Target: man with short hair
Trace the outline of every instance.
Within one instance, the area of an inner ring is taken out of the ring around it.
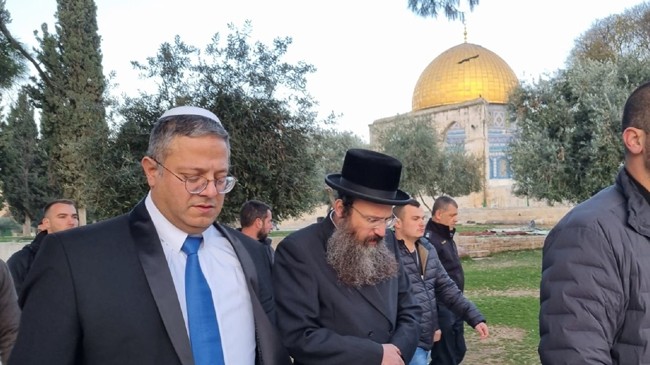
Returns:
[[[625,150],[624,165],[619,171],[614,183],[572,209],[548,234],[543,249],[539,323],[540,342],[538,350],[542,364],[650,364],[650,295],[650,81],[636,88],[627,99],[622,114],[622,143]]]
[[[72,228],[78,227],[79,223],[77,210],[74,201],[67,199],[58,199],[49,202],[43,209],[43,217],[39,225],[42,229],[31,243],[25,246],[20,250],[16,252],[7,260],[7,264],[11,273],[18,297],[22,290],[22,285],[42,242],[46,235],[66,230]]]
[[[398,189],[402,166],[397,159],[377,152],[360,149],[351,149],[346,153],[341,174],[326,175],[325,182],[339,193],[327,218],[289,235],[278,245],[273,273],[278,313],[278,323],[284,343],[297,365],[330,365],[334,364],[401,365],[409,362],[417,345],[420,309],[413,299],[408,279],[402,268],[396,246],[384,240],[387,229],[394,221],[392,206],[405,204],[411,197]]]
[[[454,241],[455,228],[458,218],[458,205],[455,200],[447,196],[440,196],[434,202],[432,209],[432,216],[425,229],[425,237],[432,243],[443,266],[460,291],[464,292],[464,274],[457,247]],[[461,363],[466,353],[466,348],[464,336],[464,326],[463,319],[459,317],[445,305],[439,302],[437,305],[438,309],[438,321],[441,331],[441,340],[435,343],[431,352],[431,365],[456,365]]]
[[[230,152],[229,135],[215,114],[203,108],[184,106],[167,110],[153,126],[146,155],[140,161],[150,189],[146,197],[125,215],[76,229],[48,235],[26,281],[20,302],[23,310],[18,338],[10,359],[10,365],[71,364],[100,365],[188,365],[261,364],[290,365],[290,359],[281,344],[272,322],[275,312],[271,289],[259,278],[270,275],[264,253],[259,245],[236,230],[214,223],[222,208],[225,196],[234,187],[236,179],[228,174]]]
[[[422,306],[422,316],[420,322],[421,329],[418,346],[414,356],[409,365],[427,365],[429,353],[435,342],[440,340],[441,332],[438,325],[437,303],[444,305],[475,329],[481,339],[487,338],[489,332],[483,316],[473,303],[467,299],[448,275],[438,258],[436,251],[428,240],[423,237],[425,230],[425,214],[418,201],[412,200],[405,205],[394,207],[394,213],[397,218],[394,228],[394,237],[387,233],[387,239],[396,239],[400,250],[402,262],[411,282],[412,291],[417,301]]]
[[[274,257],[274,251],[271,240],[268,236],[273,228],[272,211],[269,205],[257,200],[249,200],[242,205],[240,212],[240,218],[241,232],[253,239],[260,242],[264,247],[270,263],[270,265],[273,265]]]

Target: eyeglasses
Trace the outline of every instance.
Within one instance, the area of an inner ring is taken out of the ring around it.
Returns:
[[[234,176],[227,176],[222,178],[211,180],[199,175],[195,176],[189,176],[184,179],[179,176],[170,170],[154,158],[151,157],[156,163],[184,183],[186,191],[193,195],[197,195],[203,192],[207,187],[209,182],[213,182],[216,189],[219,194],[227,194],[233,189],[237,180]]]
[[[387,218],[383,218],[368,216],[362,213],[352,205],[350,207],[355,211],[363,218],[364,218],[370,228],[375,228],[384,225],[388,228],[392,228],[395,223],[396,217],[394,214]]]

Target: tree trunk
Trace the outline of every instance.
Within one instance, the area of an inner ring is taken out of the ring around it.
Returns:
[[[22,228],[22,235],[25,236],[31,236],[31,221],[30,217],[26,214],[24,220],[24,222]]]
[[[78,207],[78,212],[79,226],[85,226],[87,221],[87,216],[86,218],[87,212],[86,207]]]

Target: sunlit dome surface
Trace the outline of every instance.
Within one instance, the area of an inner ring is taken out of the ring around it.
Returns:
[[[469,43],[463,43],[447,50],[434,59],[425,69],[420,76],[413,92],[412,107],[413,111],[444,105],[454,104],[482,97],[491,103],[505,104],[510,91],[517,85],[518,80],[515,74],[506,62],[495,53],[481,46]]]

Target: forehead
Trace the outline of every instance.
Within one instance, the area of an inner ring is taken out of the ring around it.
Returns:
[[[454,215],[458,214],[458,208],[452,204],[449,204],[441,210],[442,215],[443,214],[450,215]]]
[[[54,203],[48,210],[47,215],[69,214],[73,214],[77,212],[74,206],[69,204],[61,203]]]
[[[228,144],[222,137],[211,135],[198,136],[200,137],[177,136],[173,137],[165,152],[165,162],[172,160],[184,163],[202,163],[211,160],[218,160],[227,162],[229,157],[229,149]]]
[[[356,199],[353,204],[353,206],[360,210],[364,214],[370,216],[382,218],[391,216],[392,212],[392,206],[390,205],[380,204],[367,201],[359,199]]]
[[[406,205],[403,210],[404,215],[405,217],[409,217],[418,216],[416,217],[424,216],[424,211],[422,207],[417,207],[410,205]]]

